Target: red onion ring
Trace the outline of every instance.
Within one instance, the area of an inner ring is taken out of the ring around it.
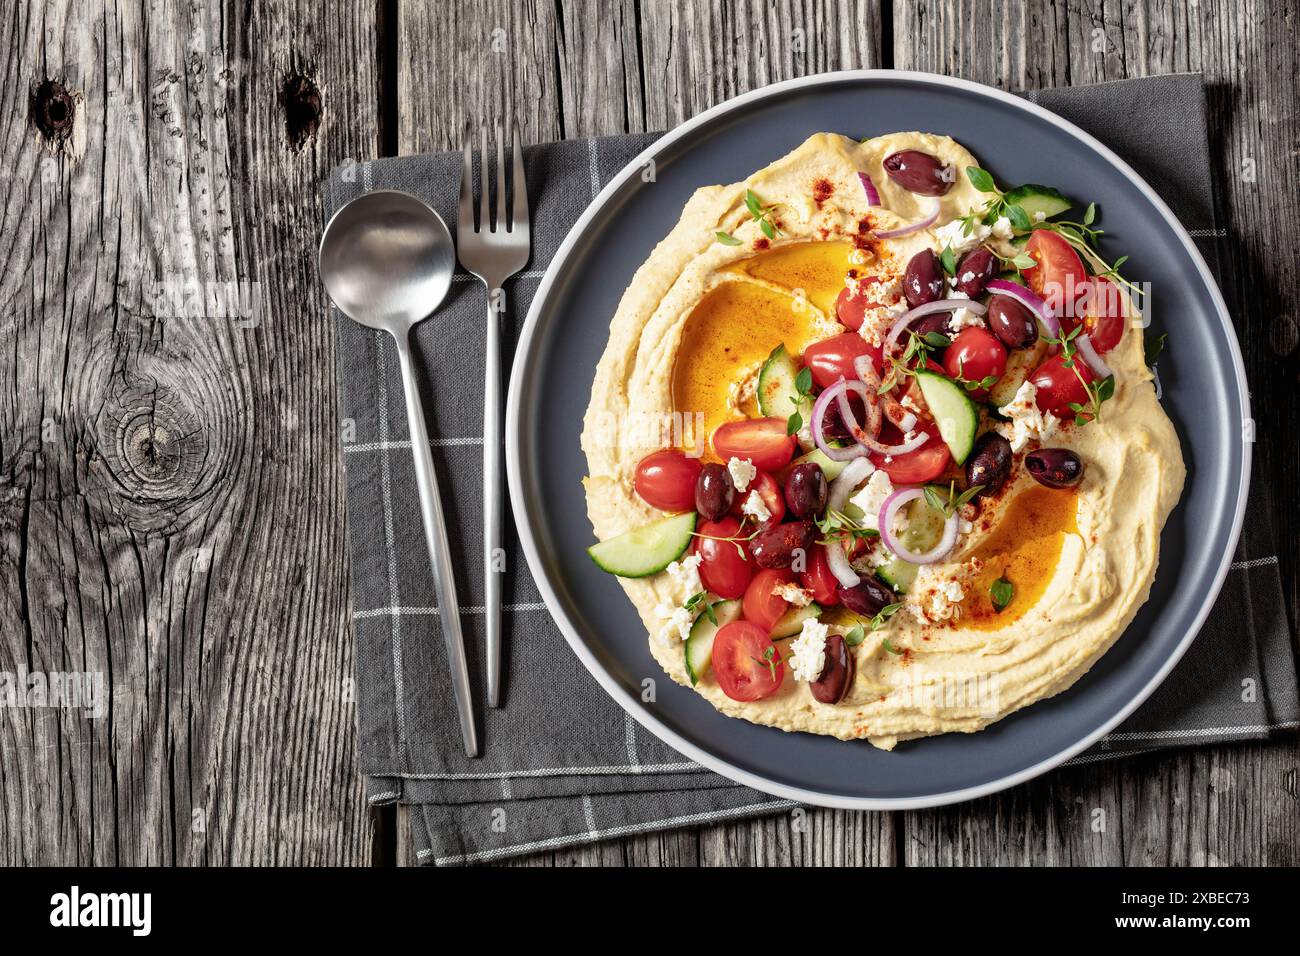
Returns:
[[[892,392],[880,393],[882,381],[871,358],[865,355],[854,358],[854,368],[858,376],[866,385],[870,394],[876,395],[885,416],[905,433],[913,428],[916,422],[916,416],[906,410]]]
[[[836,398],[842,419],[857,443],[856,447],[889,456],[903,454],[920,448],[931,437],[925,432],[918,432],[909,439],[898,445],[886,445],[879,442],[876,436],[880,425],[879,410],[874,405],[866,384],[858,381],[848,381],[841,379],[845,387],[837,392]],[[847,400],[846,392],[851,390],[862,398],[871,418],[868,429],[863,429],[858,423]],[[816,412],[814,408],[814,420],[816,420]],[[818,436],[814,430],[814,440]]]
[[[874,465],[865,457],[861,457],[849,463],[829,486],[828,503],[828,510],[842,513],[847,502],[854,489],[875,471]],[[845,549],[848,539],[827,546],[828,565],[839,583],[846,588],[852,588],[860,584],[860,578],[851,566]]]
[[[931,564],[937,562],[949,553],[955,545],[959,529],[959,518],[955,511],[946,518],[942,537],[938,544],[929,551],[922,553],[913,552],[902,545],[893,534],[892,521],[902,507],[915,500],[924,498],[924,490],[916,485],[894,491],[882,504],[878,520],[881,540],[894,554],[906,561],[917,564]]]
[[[1082,333],[1074,339],[1078,352],[1098,377],[1103,379],[1112,376],[1113,372],[1101,358],[1092,344],[1088,334]]]
[[[1005,295],[1018,301],[1036,315],[1051,338],[1059,338],[1061,330],[1060,322],[1049,305],[1030,289],[1017,283],[1000,279],[995,279],[987,281],[986,288],[989,293]]]
[[[815,402],[812,413],[810,427],[814,441],[819,449],[832,460],[844,462],[865,456],[869,450],[860,443],[843,447],[832,446],[824,437],[825,416],[831,402],[843,396],[851,384],[842,377],[837,383],[822,391]]]
[[[902,237],[927,228],[935,223],[939,216],[941,206],[937,197],[933,202],[933,209],[925,218],[891,230],[874,232],[878,239],[890,239]]]
[[[874,184],[868,175],[864,172],[859,172],[858,176],[866,197],[868,206],[873,207],[879,207],[881,204],[879,195]]]

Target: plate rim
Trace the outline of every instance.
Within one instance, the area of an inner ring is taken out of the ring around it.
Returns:
[[[733,765],[680,736],[635,700],[596,659],[563,611],[561,602],[541,568],[545,567],[531,525],[520,518],[528,514],[522,488],[520,454],[520,401],[526,358],[533,348],[542,310],[561,269],[599,211],[657,154],[712,120],[759,101],[805,87],[879,81],[898,81],[953,89],[1014,106],[1084,142],[1124,175],[1148,200],[1177,236],[1210,292],[1211,303],[1226,336],[1240,397],[1242,421],[1251,420],[1250,397],[1239,341],[1219,285],[1184,226],[1144,178],[1110,148],[1070,121],[1016,94],[965,79],[916,71],[872,69],[824,72],[770,84],[723,101],[676,126],[638,153],[602,188],[568,232],[544,272],[519,335],[508,389],[504,440],[510,503],[526,560],[548,610],[576,655],[599,684],[632,718],[673,749],[728,779],[774,796],[828,808],[877,811],[922,809],[962,802],[997,793],[1041,776],[1088,748],[1125,720],[1160,686],[1196,638],[1223,587],[1242,533],[1252,463],[1253,445],[1243,437],[1238,493],[1227,547],[1223,551],[1210,588],[1206,590],[1190,628],[1150,680],[1111,717],[1079,741],[1029,767],[975,786],[914,797],[850,797],[780,783]]]

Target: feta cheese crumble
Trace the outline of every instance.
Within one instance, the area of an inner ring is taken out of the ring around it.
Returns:
[[[795,607],[805,607],[812,603],[813,596],[811,590],[803,588],[796,584],[783,582],[775,586],[771,592],[773,596],[778,596]]]
[[[727,468],[737,492],[744,492],[757,474],[757,470],[750,459],[739,459],[732,457],[727,464]]]
[[[948,324],[949,330],[955,333],[967,327],[981,327],[985,324],[983,318],[967,308],[957,308],[952,314]]]
[[[825,666],[825,648],[829,626],[814,619],[809,619],[804,622],[800,633],[791,643],[789,660],[794,678],[800,681],[816,681]]]
[[[969,234],[965,233],[965,223],[959,219],[955,219],[950,222],[933,230],[937,241],[937,252],[942,253],[944,248],[951,247],[955,255],[959,255],[974,248],[990,236],[991,231],[989,227],[977,222],[973,226]]]
[[[702,557],[696,553],[687,556],[680,561],[673,561],[667,566],[666,570],[672,580],[683,589],[687,598],[703,590],[699,572]]]
[[[926,616],[935,621],[947,620],[960,616],[960,603],[965,599],[965,593],[960,583],[952,580],[948,580],[938,583],[930,594],[928,605],[925,609]]]
[[[666,621],[663,631],[665,636],[671,636],[674,630],[683,642],[688,638],[693,624],[692,614],[683,607],[674,607],[661,602],[655,609],[655,616]]]
[[[991,229],[992,235],[1000,239],[1009,240],[1014,237],[1014,232],[1010,219],[1002,215],[994,223]]]
[[[742,514],[755,518],[760,524],[767,521],[771,518],[771,513],[762,498],[757,491],[751,491],[742,506]]]
[[[1031,381],[1026,380],[1021,385],[1010,403],[1003,407],[1001,411],[1011,421],[999,424],[998,431],[1010,442],[1013,453],[1021,451],[1031,439],[1046,440],[1056,431],[1059,421],[1052,413],[1042,413],[1036,405],[1036,388]]]
[[[850,502],[863,511],[864,515],[860,522],[863,527],[878,530],[878,516],[884,502],[895,490],[888,475],[883,470],[876,470],[864,486],[850,498]]]

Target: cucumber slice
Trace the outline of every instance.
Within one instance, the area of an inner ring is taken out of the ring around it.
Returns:
[[[684,646],[685,662],[687,672],[693,685],[697,683],[711,665],[711,656],[714,639],[719,629],[739,618],[742,610],[742,602],[738,599],[715,602],[712,607],[717,623],[712,622],[706,612],[701,612],[692,627]]]
[[[823,612],[822,608],[814,603],[801,607],[791,607],[778,621],[773,627],[769,635],[772,640],[776,640],[791,637],[800,633],[806,620],[819,618]]]
[[[645,577],[662,571],[689,548],[697,517],[695,511],[670,516],[596,544],[587,549],[589,556],[603,570],[622,577],[635,578]]]
[[[1025,184],[1005,194],[1004,199],[1009,204],[1022,206],[1032,222],[1036,220],[1036,214],[1042,212],[1045,220],[1070,208],[1072,204],[1055,188],[1034,184]]]
[[[905,514],[907,525],[899,535],[901,544],[910,550],[924,552],[934,547],[942,537],[945,521],[943,517],[923,500],[919,499],[908,504]],[[906,593],[916,578],[920,566],[896,556],[876,570],[877,576],[898,593]],[[940,489],[945,497],[948,489]]]
[[[796,458],[785,468],[778,473],[778,480],[783,487],[786,479],[795,466],[805,463],[816,463],[821,467],[828,482],[832,481],[839,476],[848,463],[832,460],[819,449],[815,449]]]
[[[933,372],[917,371],[916,376],[923,396],[956,463],[963,464],[970,452],[974,442],[979,422],[978,409],[959,384],[946,377]]]
[[[877,576],[897,593],[904,594],[909,590],[917,575],[920,566],[904,560],[898,557],[894,557],[876,570]]]
[[[766,417],[775,417],[785,420],[797,411],[806,423],[811,417],[812,402],[809,398],[794,402],[794,397],[797,393],[796,380],[800,370],[783,345],[779,345],[770,355],[760,370],[757,385],[757,400],[761,414]]]
[[[1011,351],[1003,374],[990,390],[988,402],[999,409],[1011,402],[1023,383],[1042,362],[1046,355],[1048,344],[1040,338],[1034,345],[1026,349]]]

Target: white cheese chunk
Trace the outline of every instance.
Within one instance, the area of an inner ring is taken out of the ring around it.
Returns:
[[[795,607],[805,607],[812,603],[813,596],[811,591],[796,584],[783,582],[776,585],[772,591],[772,595],[779,597]]]
[[[771,513],[758,491],[751,491],[742,506],[742,513],[756,519],[760,524],[767,521],[771,518]]]
[[[662,603],[655,607],[655,616],[666,621],[663,633],[667,636],[671,636],[674,632],[683,642],[688,638],[693,624],[692,614],[683,607],[675,607]]]
[[[702,557],[697,554],[692,554],[683,558],[681,562],[673,561],[667,566],[666,570],[670,577],[684,592],[686,599],[703,590],[699,572]]]
[[[934,230],[937,252],[941,253],[945,248],[950,247],[956,255],[960,255],[974,248],[988,238],[991,231],[989,227],[977,222],[973,225],[969,235],[965,231],[966,224],[958,218]]]
[[[750,459],[738,459],[733,457],[728,461],[727,466],[733,484],[737,492],[744,492],[756,475],[757,470]]]
[[[850,498],[850,502],[863,511],[864,515],[860,522],[863,527],[878,530],[878,515],[884,502],[895,490],[889,477],[883,470],[876,470],[864,486]]]
[[[1002,407],[1001,411],[1011,421],[999,424],[998,430],[1010,443],[1013,452],[1021,452],[1032,438],[1041,441],[1051,438],[1060,422],[1052,413],[1042,413],[1036,403],[1036,388],[1031,381],[1026,380],[1021,385],[1010,403]]]
[[[996,220],[991,228],[992,235],[1000,239],[1009,240],[1014,237],[1014,231],[1010,221],[1006,216],[1001,216]]]
[[[789,650],[789,660],[794,678],[799,681],[814,681],[820,676],[825,664],[825,649],[829,626],[814,619],[807,619],[803,624],[801,632],[791,643]]]

